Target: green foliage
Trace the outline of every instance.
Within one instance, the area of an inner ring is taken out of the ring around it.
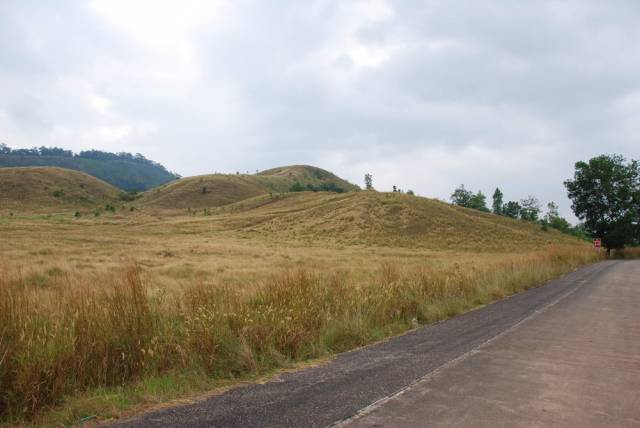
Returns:
[[[575,164],[574,178],[564,182],[567,189],[569,197],[572,201],[572,208],[575,214],[579,219],[584,221],[584,228],[591,236],[601,238],[603,246],[609,250],[623,248],[628,245],[638,244],[640,240],[640,165],[634,159],[628,162],[622,155],[601,155],[591,159],[587,162],[580,161]]]
[[[74,215],[75,218],[79,218],[81,215],[79,211],[76,211]]]
[[[321,185],[316,186],[310,183],[304,184],[298,181],[296,181],[289,189],[290,192],[295,192],[310,191],[314,192],[323,191],[328,192],[343,193],[345,190],[339,187],[334,183],[332,182],[324,183],[319,184]]]
[[[473,198],[473,193],[465,188],[464,183],[454,190],[454,191],[450,198],[453,204],[460,206],[466,207],[470,207],[472,196]]]
[[[527,221],[538,221],[541,210],[539,200],[535,196],[530,196],[520,201],[520,218]]]
[[[64,191],[60,189],[56,189],[58,190],[53,191],[52,196],[56,197],[57,198],[62,197],[64,195]]]
[[[119,196],[120,200],[127,202],[129,202],[133,201],[137,199],[142,196],[136,191],[131,191],[127,192],[121,192]]]
[[[466,189],[464,185],[459,186],[461,187],[456,188],[451,196],[451,200],[453,204],[485,212],[489,212],[486,203],[486,197],[480,190],[475,194],[471,191]]]
[[[298,192],[305,191],[307,190],[306,186],[301,183],[298,181],[297,181],[290,187],[289,191],[292,192]]]
[[[502,215],[508,217],[516,219],[520,217],[521,206],[520,205],[517,201],[508,201],[507,203],[503,205],[502,210]]]
[[[571,226],[569,222],[565,219],[559,215],[558,205],[554,202],[549,202],[547,205],[547,212],[543,220],[550,227],[560,231],[564,233],[571,233]]]
[[[503,195],[502,191],[498,188],[496,188],[492,197],[493,201],[492,208],[493,213],[498,215],[502,215],[503,205]]]
[[[114,212],[116,212],[116,208],[112,205],[110,204],[106,204],[105,207],[105,211]]]
[[[469,208],[475,209],[479,211],[488,212],[490,212],[486,204],[486,198],[484,194],[480,191],[479,191],[474,195],[473,195],[471,199]]]
[[[5,145],[0,146],[0,167],[45,166],[51,166],[81,171],[98,178],[119,188],[128,191],[141,191],[149,189],[179,178],[177,174],[170,172],[163,166],[146,158],[140,154],[102,152],[95,150],[85,151],[75,154],[70,151],[55,147],[50,148],[12,149]]]
[[[371,174],[370,173],[366,173],[364,177],[365,186],[366,190],[373,190],[373,179]]]
[[[415,194],[413,190],[409,189],[410,190],[407,190],[406,194],[409,195],[414,196]]]

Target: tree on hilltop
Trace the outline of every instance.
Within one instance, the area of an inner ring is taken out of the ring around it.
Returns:
[[[493,213],[498,215],[502,215],[503,205],[503,195],[502,191],[498,188],[496,188],[492,197],[493,201],[492,207]]]
[[[364,177],[365,186],[366,190],[373,190],[373,179],[371,174],[370,173],[366,173]]]
[[[451,202],[456,205],[469,208],[471,204],[471,199],[474,197],[473,193],[465,188],[464,183],[455,189],[453,193],[450,197]]]
[[[512,218],[516,219],[520,217],[521,206],[520,205],[517,201],[509,201],[503,205],[502,211],[502,215]]]
[[[520,218],[524,220],[531,221],[538,221],[541,210],[539,200],[535,196],[530,196],[520,201]]]

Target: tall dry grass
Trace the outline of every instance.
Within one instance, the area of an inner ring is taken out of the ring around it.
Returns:
[[[499,263],[468,268],[455,265],[449,268],[400,268],[392,264],[380,265],[372,280],[359,284],[348,271],[324,272],[305,269],[284,271],[244,288],[202,283],[187,284],[179,294],[170,296],[150,292],[145,273],[134,263],[126,264],[119,273],[104,277],[96,284],[75,272],[49,275],[49,281],[44,281],[16,266],[0,266],[0,415],[3,420],[27,420],[44,408],[57,405],[65,397],[95,388],[121,385],[174,370],[198,370],[212,377],[224,379],[265,372],[291,362],[338,352],[365,344],[416,325],[436,321],[538,284],[592,261],[597,257],[593,252],[573,247],[557,247],[531,254],[507,257]]]

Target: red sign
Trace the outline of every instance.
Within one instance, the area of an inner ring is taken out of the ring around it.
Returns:
[[[594,248],[601,248],[601,240],[600,238],[596,238],[595,240],[594,238]]]

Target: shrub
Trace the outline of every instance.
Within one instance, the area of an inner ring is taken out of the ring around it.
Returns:
[[[124,201],[129,202],[133,201],[137,199],[142,196],[136,191],[131,191],[127,192],[121,192],[119,196],[120,200]]]
[[[299,192],[308,190],[306,186],[301,183],[297,181],[290,187],[289,191],[292,192]]]

